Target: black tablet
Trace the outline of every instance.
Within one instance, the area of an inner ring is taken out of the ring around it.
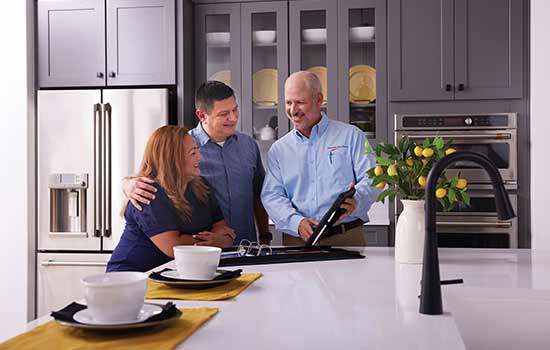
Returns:
[[[354,187],[349,190],[345,192],[340,193],[329,209],[324,215],[318,225],[315,229],[313,233],[305,243],[306,246],[310,246],[316,244],[321,238],[324,232],[333,226],[338,219],[345,211],[344,209],[340,208],[345,199],[353,197],[356,191]]]

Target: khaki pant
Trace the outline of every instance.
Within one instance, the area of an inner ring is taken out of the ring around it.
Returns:
[[[347,246],[365,246],[366,242],[363,231],[363,225],[361,225],[346,231],[341,234],[336,234],[326,238],[323,238],[315,245]],[[297,237],[285,233],[283,233],[283,246],[302,246],[306,243],[299,237]]]

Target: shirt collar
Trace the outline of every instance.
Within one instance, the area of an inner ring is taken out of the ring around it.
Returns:
[[[199,123],[197,127],[195,129],[194,135],[193,135],[197,141],[199,147],[203,146],[210,141],[213,143],[217,144],[217,143],[213,141],[203,128],[202,123]],[[237,131],[236,133],[229,137],[225,140],[226,143],[235,136],[236,139],[237,135]]]
[[[319,122],[315,125],[313,126],[310,137],[309,139],[321,136],[326,130],[328,126],[329,122],[329,118],[327,116],[325,112],[321,111],[321,118]],[[296,129],[294,129],[294,133],[299,140],[304,141],[308,140],[308,138],[299,131]]]

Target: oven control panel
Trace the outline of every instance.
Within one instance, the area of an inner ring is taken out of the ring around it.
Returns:
[[[396,128],[401,129],[462,129],[466,128],[501,129],[515,128],[515,114],[511,113],[504,113],[500,114],[480,114],[458,115],[396,115]]]

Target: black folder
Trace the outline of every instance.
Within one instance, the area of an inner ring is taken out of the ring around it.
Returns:
[[[366,257],[358,252],[339,248],[333,248],[330,246],[300,246],[298,247],[283,247],[271,248],[271,253],[270,255],[230,257],[222,255],[219,266],[222,267],[234,266],[267,264],[288,263],[315,261],[336,260],[359,259]],[[238,248],[224,248],[223,251],[230,252]]]
[[[352,198],[356,191],[353,186],[350,190],[340,193],[329,209],[322,218],[318,225],[315,229],[313,233],[305,243],[306,246],[311,246],[316,244],[321,238],[329,228],[331,228],[338,219],[346,210],[339,208],[347,198]]]

